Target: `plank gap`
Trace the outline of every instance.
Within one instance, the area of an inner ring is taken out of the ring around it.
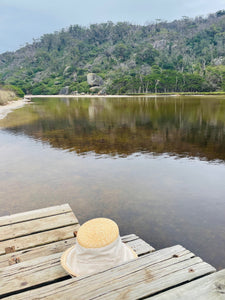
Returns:
[[[138,253],[138,257],[141,257],[151,253],[150,251],[146,251],[146,252],[139,254]],[[152,252],[153,252],[153,251],[152,250]]]
[[[142,297],[137,300],[140,300],[149,299],[157,295],[161,294],[170,290],[172,290],[178,287],[183,286],[186,284],[207,276],[213,273],[212,272],[212,271],[209,272],[204,274],[186,281],[182,282],[171,287],[169,287],[154,293],[147,296]],[[167,275],[163,276],[162,277],[162,278],[166,276]]]
[[[14,240],[18,238],[29,236],[30,236],[41,233],[51,231],[57,229],[68,227],[73,225],[77,225],[80,223],[75,222],[77,223],[73,223],[65,225],[59,226],[52,228],[42,230],[33,232],[34,233],[30,233],[17,236],[12,238],[0,240],[0,243],[6,241]],[[14,250],[13,254],[15,252]]]
[[[74,238],[74,236],[73,232],[79,228],[79,224],[75,224],[77,225],[68,225],[68,226],[39,233],[34,233],[30,236],[27,236],[21,237],[0,243],[0,255],[2,258],[2,255],[6,255],[4,248],[10,246],[15,246],[16,251],[13,253],[27,249],[31,249],[40,246],[48,245],[49,244],[60,241],[72,238]],[[9,242],[11,242],[12,241],[11,245]]]
[[[17,295],[21,293],[33,290],[37,288],[39,288],[52,284],[64,281],[70,279],[71,279],[71,277],[70,275],[66,275],[66,276],[60,278],[39,284],[32,286],[30,286],[30,287],[15,291],[11,292],[1,295],[0,294],[0,299],[5,298],[11,296]]]
[[[11,225],[22,223],[30,222],[31,221],[41,219],[39,220],[51,217],[60,215],[64,214],[68,214],[72,212],[73,211],[67,211],[65,212],[64,212],[53,214],[48,215],[40,217],[33,218],[25,220],[23,220],[11,223],[0,225],[0,227],[5,227]],[[76,219],[77,223],[74,224],[78,224],[78,222]],[[1,216],[4,217],[6,216]]]
[[[160,290],[160,291],[153,293],[152,294],[150,290],[150,294],[139,298],[139,297],[136,299],[140,300],[145,299],[149,299],[156,295],[157,295],[172,289],[186,284],[193,281],[209,275],[213,273],[213,271],[209,271],[205,273],[205,274],[197,276],[193,278],[182,282],[172,286],[173,287],[168,287]],[[121,289],[121,287],[119,287],[114,289],[109,292],[102,293],[101,295],[97,295],[88,299],[92,300],[100,298],[101,299],[105,296],[107,299],[107,295],[111,294],[111,293],[120,291]],[[162,275],[160,278],[162,281],[165,276],[165,278],[172,275],[171,274],[178,272],[176,271],[178,270],[174,271],[169,274]],[[134,283],[130,283],[123,286],[122,289],[132,287]],[[189,267],[190,268],[194,267],[193,268],[197,265],[203,263],[201,262],[195,264],[194,265]],[[129,275],[139,272],[139,270],[132,271]],[[144,280],[138,280],[140,281],[136,281],[135,284],[141,283]],[[186,268],[188,267],[184,267],[180,269],[179,270],[179,271],[188,269]],[[165,269],[169,266],[165,266],[167,267],[159,268],[160,269]],[[185,260],[180,263],[182,263],[187,260]],[[122,277],[119,278],[123,278],[123,275]],[[127,298],[130,299],[132,298]]]
[[[182,261],[175,262],[173,265],[176,265],[181,264],[186,261],[191,261],[192,259],[193,258],[188,258]],[[189,270],[190,269],[196,268],[194,267],[196,266],[203,263],[203,261],[200,261],[198,262],[193,265],[189,266]],[[167,268],[167,266],[163,266],[163,267],[160,268],[159,266],[158,270],[162,270]],[[184,267],[179,270],[184,270],[188,268],[186,267]],[[172,274],[177,272],[176,270],[172,272],[170,273]],[[167,276],[167,274],[165,275],[163,275],[162,278]]]

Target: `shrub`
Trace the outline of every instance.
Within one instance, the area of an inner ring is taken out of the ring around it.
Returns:
[[[14,92],[6,90],[0,90],[0,105],[4,105],[8,103],[8,101],[13,100],[16,98],[16,94]]]
[[[15,94],[19,97],[24,97],[25,93],[23,92],[21,88],[11,85],[7,85],[3,86],[4,91],[5,90],[9,90],[15,92]]]

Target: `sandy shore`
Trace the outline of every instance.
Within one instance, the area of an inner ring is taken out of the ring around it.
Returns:
[[[8,105],[1,106],[0,104],[0,119],[2,119],[6,117],[7,115],[8,114],[14,110],[22,107],[27,103],[28,103],[28,100],[26,99],[20,99],[22,100],[12,101],[7,104]]]
[[[128,98],[139,97],[152,98],[159,97],[180,96],[176,94],[168,95],[153,95],[149,94],[151,95],[27,95],[26,94],[25,99],[31,100],[33,98]]]
[[[25,99],[38,98],[117,98],[128,97],[132,97],[134,96],[122,95],[82,95],[78,94],[80,95],[27,95],[26,94]]]

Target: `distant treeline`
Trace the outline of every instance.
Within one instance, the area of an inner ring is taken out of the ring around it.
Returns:
[[[191,74],[187,72],[182,73],[174,70],[161,70],[158,72],[153,72],[148,75],[127,75],[119,77],[113,80],[111,85],[108,87],[107,92],[112,94],[137,93],[157,93],[180,92],[208,92],[216,90],[214,84],[209,80],[207,80],[207,77],[196,73],[195,74]],[[220,89],[224,90],[225,76],[221,81],[217,80],[217,88],[220,87]],[[224,76],[225,74],[225,67],[224,69]]]
[[[135,25],[125,22],[114,23],[110,22],[99,24],[93,24],[88,27],[74,25],[55,33],[45,35],[15,52],[6,52],[0,56],[0,82],[20,87],[25,93],[40,94],[58,94],[63,87],[68,87],[70,92],[76,91],[81,92],[90,92],[90,87],[87,82],[87,73],[95,73],[103,78],[105,90],[109,93],[117,94],[124,93],[167,92],[181,92],[190,91],[194,92],[225,91],[225,11],[219,11],[210,15],[206,18],[200,17],[193,19],[186,17],[169,23],[164,21],[158,20],[154,23],[145,26]]]

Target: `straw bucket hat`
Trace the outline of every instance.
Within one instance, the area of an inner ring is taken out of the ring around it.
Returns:
[[[61,258],[61,266],[72,276],[77,276],[90,275],[133,259],[137,257],[136,253],[130,248],[122,242],[119,233],[119,228],[115,222],[106,218],[97,218],[88,221],[81,226],[78,231],[77,236],[76,244],[64,252]]]

